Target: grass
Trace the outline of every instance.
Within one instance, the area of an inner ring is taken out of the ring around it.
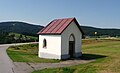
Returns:
[[[45,63],[49,62],[52,63],[56,62],[60,62],[60,60],[47,59],[39,58],[38,55],[38,44],[29,44],[25,45],[13,46],[12,46],[7,49],[7,52],[10,58],[15,62],[26,62],[39,63]]]
[[[82,45],[83,56],[81,58],[85,60],[87,60],[94,59],[95,61],[85,64],[80,64],[75,66],[67,67],[59,68],[55,68],[45,69],[32,72],[35,73],[120,73],[120,42],[119,40],[83,40],[83,47]],[[91,43],[89,42],[91,41]]]

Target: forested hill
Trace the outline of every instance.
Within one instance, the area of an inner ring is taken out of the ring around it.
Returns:
[[[36,33],[43,28],[43,26],[30,24],[29,23],[21,22],[1,22],[0,25],[0,33],[3,32],[9,32],[7,33],[11,32],[25,35],[30,36],[37,36],[37,34]],[[96,35],[101,36],[105,35],[112,36],[120,36],[120,29],[106,29],[91,27],[85,26],[81,26],[81,28],[83,31],[86,37],[87,36],[94,36],[94,32],[98,32],[98,34]]]
[[[17,33],[25,35],[33,36],[37,36],[37,34],[36,33],[43,28],[43,26],[30,24],[29,23],[21,22],[1,22],[0,25],[0,32],[9,32],[7,33],[12,32]]]
[[[112,36],[120,36],[120,29],[105,29],[92,27],[86,26],[81,26],[81,28],[86,36],[94,36],[94,32],[97,32],[97,36],[105,36],[103,35]]]

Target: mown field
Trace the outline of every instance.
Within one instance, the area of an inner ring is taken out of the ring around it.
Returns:
[[[46,62],[44,63],[51,62],[49,63],[58,62],[61,60],[46,59],[40,58],[38,56],[38,44],[24,44],[26,45],[12,46],[7,49],[7,53],[11,59],[15,62],[26,62],[39,63],[43,63]]]
[[[102,40],[83,40],[82,50],[83,52],[83,57],[82,55],[81,59],[88,60],[95,60],[95,61],[85,64],[80,64],[75,66],[60,68],[45,69],[37,71],[32,72],[35,73],[120,73],[120,40],[114,39],[110,40],[106,39]]]

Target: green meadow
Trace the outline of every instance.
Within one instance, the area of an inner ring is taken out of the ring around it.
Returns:
[[[25,45],[11,46],[7,49],[7,53],[11,59],[15,62],[28,62],[37,63],[41,63],[45,62],[46,63],[51,62],[49,63],[58,62],[61,60],[46,59],[40,58],[38,56],[38,44],[25,44]]]
[[[82,51],[83,55],[82,55],[81,59],[86,60],[96,60],[89,63],[76,65],[76,66],[67,67],[59,68],[51,68],[35,71],[32,73],[120,73],[120,39],[97,39],[99,40],[91,39],[84,39],[86,40],[82,40]],[[38,55],[38,44],[27,44],[29,45],[12,46],[7,49],[7,52],[11,59],[15,62],[28,62],[41,63],[45,62],[44,63],[52,62],[50,63],[59,62],[61,61],[59,60],[47,59],[39,58]]]
[[[83,40],[82,50],[83,52],[83,57],[82,55],[81,59],[88,60],[96,60],[94,61],[89,63],[76,65],[76,66],[67,67],[59,68],[55,68],[45,69],[32,72],[35,73],[120,73],[120,40],[115,39],[109,40],[108,39],[100,40],[102,39],[98,40],[100,39],[96,40],[92,39],[93,40]]]

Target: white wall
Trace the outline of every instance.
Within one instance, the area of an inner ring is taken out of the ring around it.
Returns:
[[[61,35],[39,35],[39,57],[44,58],[50,58],[57,59],[61,59]],[[47,43],[47,47],[45,48],[43,48],[43,40],[46,39]]]
[[[69,38],[71,34],[74,34],[75,40],[75,53],[77,53],[81,52],[81,44],[82,38],[82,34],[79,30],[79,29],[75,23],[76,22],[72,22],[68,27],[69,28],[66,28],[62,34],[62,38],[61,36],[62,40],[62,55],[67,54],[69,54]]]

